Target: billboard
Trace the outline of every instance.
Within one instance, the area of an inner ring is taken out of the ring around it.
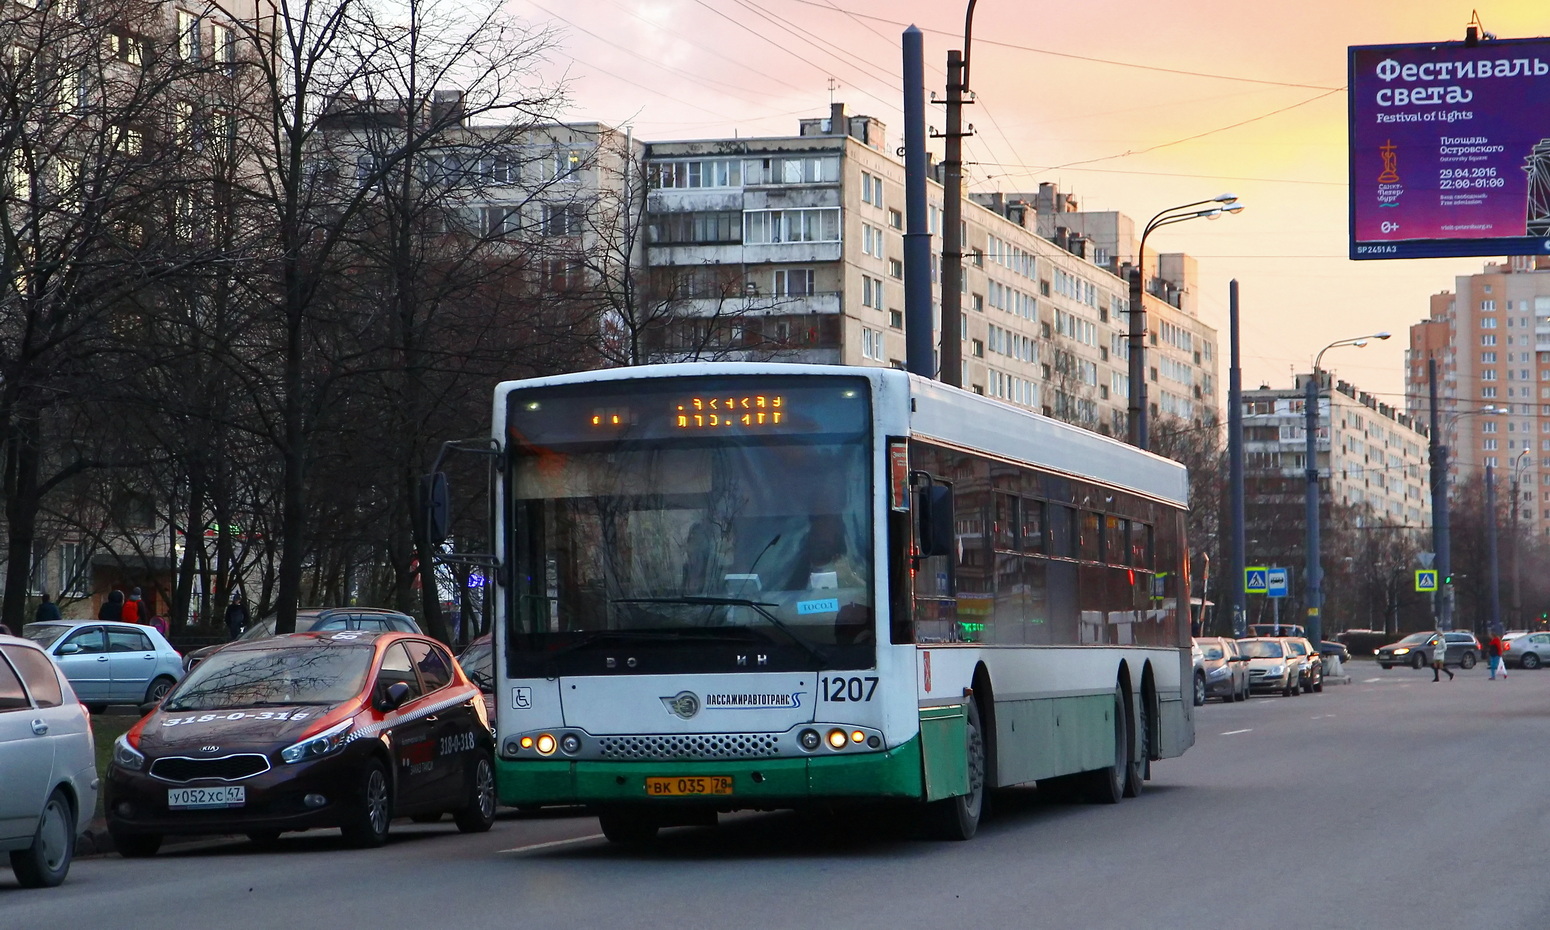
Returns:
[[[1352,47],[1349,51],[1350,258],[1381,259],[1462,256],[1550,254],[1550,39],[1534,39]]]

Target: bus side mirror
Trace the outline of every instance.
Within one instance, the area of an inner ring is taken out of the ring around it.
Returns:
[[[917,536],[919,558],[954,554],[956,550],[954,509],[952,490],[950,486],[931,484],[923,490],[919,506]]]
[[[450,513],[450,501],[447,479],[444,471],[421,477],[420,500],[421,515],[427,534],[427,541],[430,546],[439,546],[447,537],[449,531]]]

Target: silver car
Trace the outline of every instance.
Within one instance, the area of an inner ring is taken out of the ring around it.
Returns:
[[[1503,639],[1508,648],[1504,655],[1504,659],[1507,664],[1526,669],[1538,669],[1550,659],[1550,633],[1544,632],[1508,633]]]
[[[99,786],[90,721],[67,681],[41,648],[23,638],[0,635],[0,779],[0,851],[8,852],[17,880],[25,887],[51,887],[62,883],[69,870],[77,837],[87,828],[94,814]]]
[[[1222,698],[1224,703],[1245,700],[1250,694],[1247,657],[1241,655],[1235,640],[1218,637],[1196,637],[1193,644],[1201,651],[1207,695]]]
[[[183,675],[182,657],[156,629],[138,624],[90,621],[61,621],[27,624],[23,629],[23,635],[46,650],[63,671],[80,699],[94,713],[101,713],[110,703],[139,705],[159,703]]]

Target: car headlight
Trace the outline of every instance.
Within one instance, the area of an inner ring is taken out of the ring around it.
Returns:
[[[281,751],[281,758],[288,763],[295,763],[312,760],[332,753],[347,743],[354,722],[352,718],[297,743]]]
[[[1277,665],[1275,666],[1271,666],[1267,671],[1267,675],[1274,677],[1278,677],[1285,673],[1285,665]]]
[[[128,742],[128,733],[120,735],[114,742],[112,759],[113,763],[123,769],[130,771],[140,771],[144,765],[144,756]]]
[[[1393,655],[1401,655],[1409,653],[1411,650],[1408,648],[1398,648],[1393,651]]]
[[[1211,670],[1208,674],[1209,679],[1217,679],[1225,677],[1229,674],[1229,668],[1222,666]]]

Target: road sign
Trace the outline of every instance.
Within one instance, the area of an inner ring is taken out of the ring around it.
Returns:
[[[1436,553],[1427,551],[1417,553],[1417,558],[1422,568],[1429,569],[1433,567]]]
[[[1268,567],[1263,566],[1245,567],[1244,592],[1249,593],[1265,594],[1268,590]]]
[[[1284,598],[1288,596],[1288,572],[1286,568],[1272,567],[1267,571],[1267,593],[1270,598]]]
[[[1438,572],[1434,569],[1415,570],[1415,591],[1420,592],[1435,592],[1438,588]]]

